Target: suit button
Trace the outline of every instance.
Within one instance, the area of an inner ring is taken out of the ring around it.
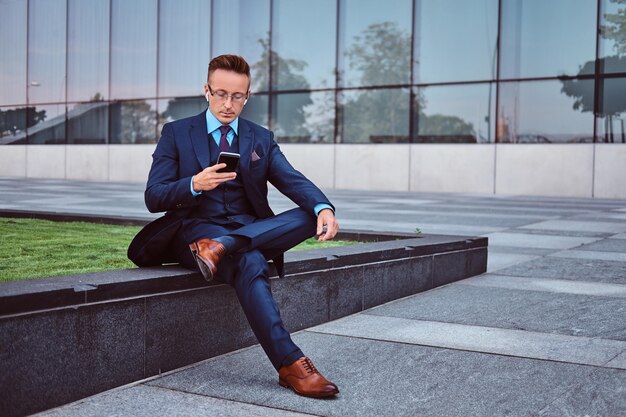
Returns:
[[[176,204],[176,208],[182,208],[183,206],[183,205],[179,203],[180,204]]]

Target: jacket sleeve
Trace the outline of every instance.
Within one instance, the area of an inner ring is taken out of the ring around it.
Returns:
[[[196,198],[191,194],[190,187],[191,176],[186,176],[179,179],[180,167],[180,160],[179,149],[175,140],[175,133],[170,123],[163,126],[161,137],[152,156],[153,160],[148,178],[147,186],[144,194],[146,206],[150,212],[160,212],[189,207],[197,205]]]
[[[300,207],[315,215],[314,208],[317,204],[321,203],[328,204],[334,211],[335,209],[328,199],[320,189],[289,163],[279,146],[275,141],[272,133],[270,133],[270,142],[268,155],[269,159],[268,181]]]

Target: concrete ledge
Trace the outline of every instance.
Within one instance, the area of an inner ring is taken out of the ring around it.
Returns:
[[[4,416],[24,415],[61,405],[115,387],[187,365],[256,343],[232,289],[222,284],[207,284],[199,274],[176,266],[145,268],[4,283],[0,284],[0,356],[2,360],[0,414]],[[362,311],[373,306],[485,272],[487,263],[487,239],[431,235],[420,238],[353,231],[342,234],[341,238],[355,238],[369,242],[353,246],[286,253],[285,278],[272,277],[271,286],[287,327],[292,332]]]

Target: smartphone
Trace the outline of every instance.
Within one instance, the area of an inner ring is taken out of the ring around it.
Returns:
[[[215,172],[233,172],[237,169],[240,157],[240,155],[236,153],[224,152],[220,152],[217,162],[218,164],[222,163],[226,163],[226,167],[221,169]]]

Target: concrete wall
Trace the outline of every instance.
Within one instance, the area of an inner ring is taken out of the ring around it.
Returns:
[[[530,195],[576,197],[626,198],[626,144],[353,144],[283,144],[282,149],[294,166],[323,188],[332,189],[484,193],[507,195]],[[133,182],[145,182],[150,165],[154,145],[0,145],[0,176],[44,178],[61,178],[100,181]]]

